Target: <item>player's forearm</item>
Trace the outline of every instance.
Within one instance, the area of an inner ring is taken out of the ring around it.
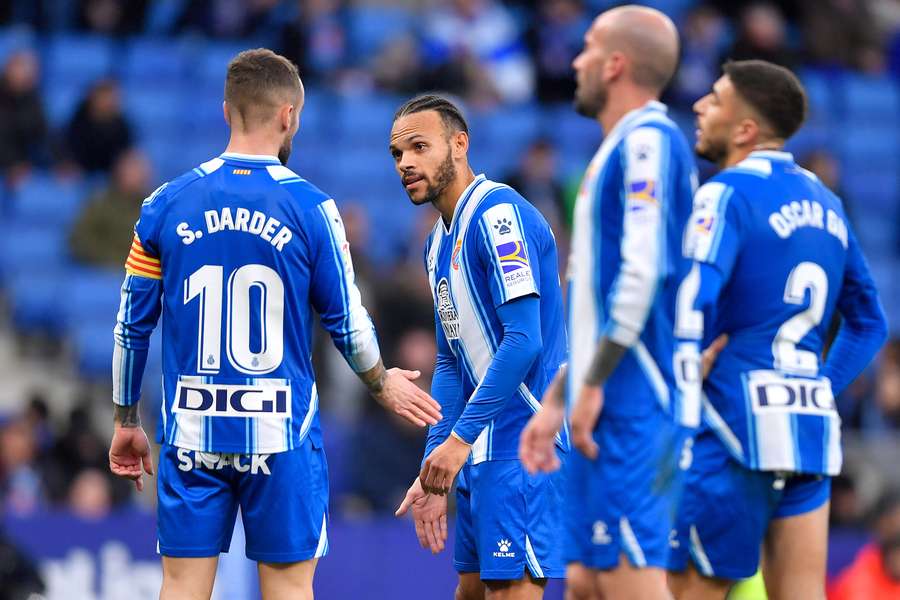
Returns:
[[[141,427],[141,422],[138,407],[135,403],[135,405],[126,406],[114,405],[114,422],[116,426],[126,428],[132,428]]]
[[[844,321],[822,369],[821,374],[831,380],[833,394],[838,395],[863,371],[879,350],[887,338],[887,326],[883,313],[871,315],[860,321]]]
[[[367,370],[357,373],[358,377],[366,386],[371,394],[377,399],[379,398],[384,386],[387,375],[382,359],[379,357],[374,366]]]
[[[466,443],[472,444],[484,428],[501,413],[506,403],[516,392],[541,352],[542,346],[540,327],[539,299],[533,296],[519,299],[500,307],[498,313],[504,325],[504,335],[499,347],[485,375],[453,429],[455,434]]]
[[[444,418],[428,428],[425,447],[423,454],[423,463],[435,448],[448,438],[462,411],[462,404],[460,396],[461,384],[457,370],[455,359],[451,357],[443,355],[439,352],[432,378],[431,395],[440,405]]]
[[[598,386],[603,384],[614,371],[629,348],[613,341],[607,337],[602,337],[598,345],[585,377],[584,384],[592,386]]]
[[[114,345],[112,365],[113,381],[113,402],[117,405],[128,406],[136,404],[140,397],[142,380],[148,356],[150,337],[158,321],[161,310],[162,285],[160,280],[128,274],[122,287],[122,295],[121,306],[114,331]]]

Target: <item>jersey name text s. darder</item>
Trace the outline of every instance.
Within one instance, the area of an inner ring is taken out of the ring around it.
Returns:
[[[235,208],[233,214],[230,206],[214,210],[208,210],[204,212],[204,220],[205,232],[202,228],[195,230],[188,222],[181,222],[176,227],[176,232],[186,246],[207,234],[211,235],[221,231],[240,231],[259,236],[280,251],[293,237],[292,231],[278,220],[259,211],[254,211],[241,207]]]

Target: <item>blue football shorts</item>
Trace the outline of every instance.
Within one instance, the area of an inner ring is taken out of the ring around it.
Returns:
[[[479,572],[481,580],[519,580],[524,576],[526,567],[534,578],[563,578],[565,573],[560,541],[563,532],[562,503],[562,479],[560,473],[529,475],[518,460],[499,460],[465,465],[458,478],[456,497],[457,502],[456,543],[454,553],[454,566],[459,573]]]
[[[275,454],[239,454],[202,452],[166,445],[161,448],[158,487],[158,550],[161,555],[175,557],[210,557],[228,551],[237,514],[240,510],[246,537],[246,556],[252,560],[274,563],[296,562],[324,556],[327,551],[328,486],[327,467],[324,450],[315,446],[308,437],[299,448]]]
[[[760,563],[760,548],[771,520],[801,515],[817,509],[830,500],[830,477],[805,474],[791,474],[750,470],[734,459],[713,431],[707,429],[698,434],[692,451],[693,461],[686,478],[685,491],[672,539],[669,569],[683,572],[690,560],[702,575],[732,580],[743,579],[755,575]]]
[[[602,414],[593,436],[600,450],[596,460],[590,460],[574,449],[565,469],[567,500],[567,538],[565,557],[567,563],[581,563],[590,568],[608,570],[618,566],[623,553],[634,567],[666,568],[668,560],[669,534],[674,522],[684,483],[685,457],[689,456],[692,430],[673,423],[670,417],[655,407],[639,418],[628,418]]]

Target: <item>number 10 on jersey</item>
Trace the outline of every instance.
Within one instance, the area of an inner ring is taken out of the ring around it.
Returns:
[[[265,374],[276,370],[283,360],[284,285],[278,273],[265,265],[249,264],[233,270],[225,282],[223,266],[219,265],[204,265],[184,280],[184,305],[199,301],[199,319],[197,339],[197,374],[216,374],[220,372],[222,347],[224,343],[229,363],[238,371],[252,375]],[[259,316],[259,340],[256,351],[251,347],[253,314]],[[225,337],[223,341],[223,304],[225,304]],[[252,290],[259,292],[254,299]],[[227,296],[223,293],[227,286]]]

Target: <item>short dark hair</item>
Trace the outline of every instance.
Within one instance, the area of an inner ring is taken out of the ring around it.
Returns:
[[[456,104],[442,96],[434,94],[427,94],[412,98],[403,104],[396,112],[393,120],[415,113],[429,111],[437,111],[446,129],[450,132],[461,131],[469,133],[468,125],[461,111]]]
[[[245,121],[251,120],[262,121],[269,117],[269,111],[274,108],[288,95],[302,94],[302,88],[297,67],[288,59],[268,49],[259,48],[243,51],[231,60],[228,66],[225,84],[225,101],[240,114]]]
[[[765,121],[770,126],[777,137],[785,140],[791,137],[800,127],[806,119],[807,109],[806,93],[799,79],[787,68],[763,60],[745,60],[741,61],[729,61],[724,64],[723,69],[740,97],[752,107]]]

